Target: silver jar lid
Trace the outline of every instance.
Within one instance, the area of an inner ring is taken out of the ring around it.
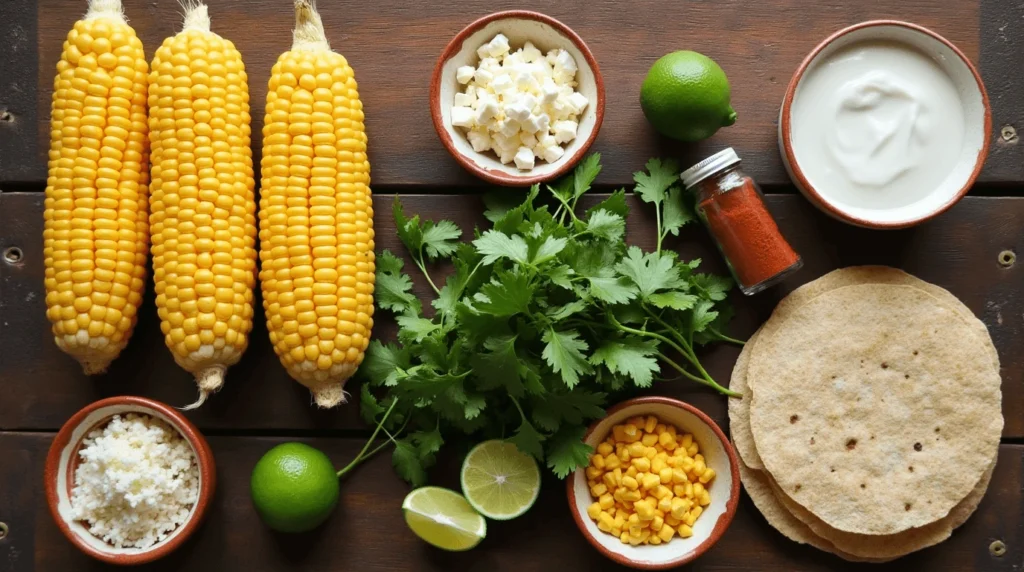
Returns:
[[[723,169],[739,163],[741,161],[733,148],[727,148],[701,161],[692,167],[681,173],[680,177],[686,188],[693,186],[712,175]]]

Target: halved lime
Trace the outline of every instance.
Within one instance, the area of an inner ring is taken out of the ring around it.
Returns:
[[[533,457],[520,451],[514,444],[500,440],[491,440],[479,444],[471,450],[465,459],[461,471],[461,485],[467,501],[483,515],[494,520],[507,520],[520,516],[533,506],[539,494],[541,483],[540,471]]]
[[[406,496],[402,506],[407,524],[412,531],[423,540],[439,548],[454,551],[462,551],[475,547],[486,535],[486,521],[466,500],[463,496],[451,490],[438,487],[422,487],[412,491]]]

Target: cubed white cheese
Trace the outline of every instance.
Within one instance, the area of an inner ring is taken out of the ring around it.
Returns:
[[[492,57],[497,58],[509,52],[510,47],[508,38],[504,35],[499,33],[487,44],[488,50],[488,54]]]
[[[561,83],[568,83],[574,80],[577,70],[577,65],[571,54],[564,50],[558,50],[553,65],[553,73],[555,80]]]
[[[568,99],[568,105],[574,114],[579,114],[586,108],[589,103],[589,101],[587,97],[578,92],[574,92]]]
[[[523,60],[529,63],[543,58],[543,55],[539,49],[531,42],[527,41],[522,48]]]
[[[530,133],[522,133],[520,136],[520,141],[522,146],[532,148],[537,145],[537,139],[534,134]]]
[[[475,152],[484,152],[490,149],[492,143],[491,138],[485,129],[481,128],[477,128],[468,132],[467,137]]]
[[[562,121],[558,121],[553,124],[552,129],[557,143],[566,143],[574,139],[577,134],[578,124],[576,121],[564,120]]]
[[[535,165],[535,157],[533,152],[530,148],[523,146],[525,147],[520,147],[514,156],[515,163],[518,168],[524,170],[532,169]]]
[[[543,147],[543,152],[539,156],[548,163],[552,163],[561,158],[564,154],[563,148],[557,145]]]
[[[467,65],[458,67],[456,71],[456,77],[457,81],[461,84],[467,84],[473,79],[476,69],[472,66]]]
[[[471,95],[470,93],[456,93],[454,100],[454,105],[457,107],[463,106],[466,107],[472,107],[476,100],[475,94]]]
[[[481,125],[485,124],[497,114],[499,110],[497,99],[491,94],[485,93],[478,96],[476,123]]]
[[[508,54],[504,57],[502,62],[504,66],[512,67],[526,63],[523,58],[522,50],[518,50]]]
[[[475,124],[475,114],[473,109],[468,106],[458,106],[458,105],[451,108],[451,116],[452,124],[456,126],[470,128]]]
[[[515,84],[509,75],[503,74],[495,77],[491,85],[495,92],[500,94],[515,88]]]
[[[548,105],[554,102],[557,98],[559,94],[559,88],[551,78],[545,78],[542,83],[541,88],[541,98],[543,104]]]
[[[494,79],[494,75],[490,71],[480,68],[475,71],[474,75],[474,79],[479,86],[484,87],[489,87]]]
[[[499,159],[503,164],[507,164],[512,162],[517,152],[515,149],[503,149],[498,151]]]
[[[519,74],[515,79],[516,87],[520,92],[535,93],[539,91],[540,85],[536,78],[527,69],[527,72]]]
[[[508,117],[513,119],[518,122],[526,121],[529,117],[533,109],[524,103],[514,103],[516,104],[509,105],[505,107],[505,112]]]

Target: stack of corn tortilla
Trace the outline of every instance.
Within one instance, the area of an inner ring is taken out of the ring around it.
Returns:
[[[772,316],[747,343],[733,370],[731,388],[744,394],[742,399],[730,399],[729,414],[733,441],[741,458],[741,480],[753,501],[771,525],[796,542],[808,544],[851,561],[885,562],[943,541],[974,512],[987,488],[995,465],[1002,425],[999,359],[986,327],[952,293],[897,270],[884,267],[855,267],[835,271],[794,291],[779,304]]]

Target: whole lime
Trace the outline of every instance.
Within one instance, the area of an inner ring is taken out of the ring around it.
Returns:
[[[301,443],[292,442],[278,445],[271,449],[258,461],[253,470],[250,484],[253,503],[262,520],[271,528],[280,532],[294,533],[308,531],[323,523],[330,515],[338,502],[340,485],[335,471],[329,458],[319,450]]]
[[[730,105],[731,90],[727,77],[719,65],[705,55],[691,51],[676,51],[663,56],[654,63],[642,84],[640,100],[644,114],[657,131],[669,137],[686,142],[695,142],[712,136],[719,128],[734,124],[737,115]]]

